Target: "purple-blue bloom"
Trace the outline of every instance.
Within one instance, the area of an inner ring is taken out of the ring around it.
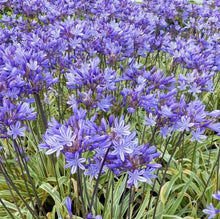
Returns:
[[[71,174],[74,174],[77,170],[78,167],[83,170],[85,170],[85,166],[81,163],[84,163],[86,160],[86,158],[79,158],[79,154],[77,151],[74,156],[74,158],[71,158],[67,159],[67,165],[66,163],[65,168],[71,167]]]
[[[125,154],[127,153],[129,154],[133,152],[133,150],[129,147],[131,143],[130,142],[126,142],[123,138],[122,140],[116,141],[114,139],[113,144],[113,146],[114,150],[110,153],[113,155],[119,155],[122,161],[126,160],[125,159]]]
[[[128,182],[127,182],[129,186],[133,186],[134,184],[135,188],[138,188],[138,181],[143,182],[147,182],[147,180],[143,175],[145,172],[144,168],[143,170],[135,170],[132,172],[129,171],[128,173],[129,175]]]
[[[200,143],[205,139],[208,137],[205,135],[203,135],[205,131],[205,129],[199,129],[201,128],[197,129],[196,130],[196,131],[191,130],[193,131],[191,131],[192,135],[191,141],[198,141]]]
[[[30,70],[34,71],[38,69],[39,67],[38,62],[36,61],[31,60],[29,61],[31,62],[27,63],[27,66]]]
[[[182,116],[181,119],[181,121],[178,121],[177,124],[177,129],[178,131],[182,131],[186,130],[184,131],[189,131],[190,129],[194,124],[195,123],[190,122],[191,119],[190,118],[186,116]]]
[[[201,93],[201,87],[200,86],[196,86],[198,85],[194,83],[191,85],[190,84],[190,89],[189,87],[188,92],[193,94],[195,96],[200,93]]]
[[[98,109],[103,110],[105,112],[109,111],[109,110],[112,105],[111,101],[114,99],[111,97],[111,95],[108,96],[104,98],[100,98],[102,99],[97,103],[98,107]]]
[[[17,0],[1,0],[0,11],[2,12],[0,34],[0,138],[24,136],[27,120],[33,120],[38,121],[45,116],[51,122],[44,124],[46,132],[43,136],[43,141],[39,146],[40,150],[45,150],[46,155],[56,154],[57,158],[62,153],[66,160],[66,168],[70,167],[72,175],[79,169],[85,170],[84,174],[89,176],[89,180],[97,179],[103,161],[104,163],[101,174],[105,173],[104,169],[108,168],[117,175],[124,173],[129,173],[129,184],[138,187],[138,181],[151,183],[151,178],[155,178],[153,171],[162,166],[153,159],[160,157],[156,147],[150,144],[158,144],[157,137],[158,133],[165,139],[177,130],[192,135],[191,140],[201,142],[206,139],[205,131],[207,127],[220,134],[220,126],[217,121],[220,114],[219,110],[208,112],[208,108],[203,102],[205,95],[215,91],[216,76],[220,68],[219,21],[220,16],[218,0],[205,1],[201,4],[192,4],[188,1],[167,0],[143,1],[140,5],[128,0],[85,1],[57,0],[52,1],[34,0],[21,1]],[[143,125],[155,126],[155,133],[151,135],[149,127],[143,132]],[[67,197],[67,210],[71,209],[70,201]],[[38,126],[33,125],[33,135]],[[165,72],[158,68],[161,63]],[[215,198],[219,200],[219,194],[215,193]],[[44,96],[47,104],[41,102]],[[177,159],[180,154],[174,153]],[[57,119],[51,119],[50,114]],[[163,62],[164,56],[167,61]]]
[[[59,135],[56,135],[54,136],[59,143],[59,144],[68,146],[72,146],[74,139],[75,141],[76,136],[73,132],[70,126],[67,127],[63,125],[59,128]]]
[[[215,110],[206,114],[209,116],[214,117],[219,117],[220,115],[220,110]]]
[[[216,217],[214,216],[218,215],[216,214],[220,212],[220,210],[215,209],[212,203],[210,205],[206,205],[207,209],[204,209],[203,212],[204,213],[208,215],[208,219],[211,219]]]
[[[169,107],[165,105],[166,106],[162,106],[161,109],[161,114],[165,117],[169,117],[167,118],[174,116],[174,114],[172,112],[171,108],[169,108]]]
[[[209,124],[207,127],[218,133],[220,133],[220,123],[216,123],[212,124]]]
[[[156,170],[153,168],[147,168],[143,174],[143,176],[146,180],[147,183],[152,184],[151,178],[152,179],[153,178],[157,178],[157,176],[152,173]]]
[[[78,108],[78,103],[74,95],[70,95],[72,96],[69,96],[69,100],[67,102],[71,107],[73,110],[74,113]]]
[[[166,139],[169,135],[170,137],[173,130],[173,128],[172,127],[168,127],[166,124],[165,126],[160,128],[160,132],[159,135],[162,135],[163,139]]]
[[[101,165],[98,161],[97,163],[93,164],[93,163],[89,165],[88,169],[86,170],[84,174],[90,176],[89,178],[90,182],[93,178],[97,179],[99,171],[100,171]]]
[[[217,191],[216,193],[212,195],[213,198],[219,201],[220,201],[220,191]]]
[[[13,137],[13,139],[15,139],[19,136],[21,136],[21,137],[25,136],[25,132],[26,128],[25,127],[21,127],[21,124],[19,120],[15,125],[10,125],[10,130],[6,133],[9,133],[7,134]]]
[[[130,125],[126,125],[125,127],[124,123],[124,119],[121,117],[118,122],[118,118],[117,117],[114,121],[114,126],[113,131],[115,132],[116,136],[120,136],[125,135],[125,136],[130,134],[130,130],[128,129],[130,129]]]
[[[72,215],[72,201],[70,197],[68,196],[66,199],[66,207],[68,211],[70,218]]]
[[[87,219],[102,219],[102,216],[99,215],[93,216],[92,213],[90,213],[87,215]]]
[[[152,126],[156,125],[156,120],[157,120],[156,116],[153,116],[151,112],[149,115],[149,117],[145,117],[146,121],[143,123],[146,125]]]
[[[62,144],[58,143],[57,138],[54,136],[52,136],[45,134],[44,138],[45,142],[45,143],[40,144],[39,147],[42,149],[48,149],[45,154],[48,155],[55,153],[56,153],[57,158],[60,154],[61,150],[63,150],[63,148],[64,148]]]

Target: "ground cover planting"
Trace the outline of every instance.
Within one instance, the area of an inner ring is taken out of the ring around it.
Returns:
[[[220,75],[220,3],[216,0],[199,1],[177,0],[132,1],[128,0],[52,0],[0,0],[0,218],[29,219],[35,218],[60,219],[173,219],[220,218],[220,180],[219,176],[220,156],[219,146],[220,140]]]

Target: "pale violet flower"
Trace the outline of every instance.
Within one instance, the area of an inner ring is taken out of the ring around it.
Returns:
[[[151,114],[150,112],[149,117],[145,117],[146,122],[145,120],[144,124],[147,125],[152,126],[156,125],[156,121],[157,117],[152,115],[152,112]]]
[[[144,177],[143,176],[143,175],[145,171],[144,169],[142,170],[134,170],[134,172],[130,172],[129,170],[128,174],[129,174],[128,182],[127,182],[129,186],[130,186],[134,185],[136,189],[137,187],[138,189],[138,181],[145,182],[148,180]]]
[[[25,136],[25,132],[26,128],[25,127],[21,127],[21,125],[20,121],[17,121],[15,125],[10,125],[10,130],[6,133],[11,136],[12,136],[13,139],[15,139],[19,136]]]
[[[75,158],[71,159],[67,159],[67,165],[66,163],[65,168],[71,167],[71,174],[73,174],[77,171],[77,167],[78,167],[83,170],[85,170],[85,168],[82,163],[83,163],[87,160],[84,158],[79,158],[79,154],[77,151],[75,154]]]

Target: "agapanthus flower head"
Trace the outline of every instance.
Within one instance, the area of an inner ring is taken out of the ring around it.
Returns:
[[[145,181],[149,184],[153,184],[152,183],[151,179],[156,178],[158,177],[152,173],[156,170],[153,168],[147,168],[143,174],[143,177],[147,180]]]
[[[33,71],[37,70],[39,66],[37,61],[35,60],[36,61],[31,60],[29,61],[31,62],[27,63],[27,67],[31,70]]]
[[[36,119],[37,113],[35,112],[35,108],[30,106],[30,104],[25,102],[21,103],[20,103],[17,108],[17,111],[18,119],[23,120],[32,120]]]
[[[107,96],[103,98],[101,98],[101,100],[97,103],[98,107],[98,109],[99,109],[105,112],[109,111],[109,110],[112,105],[112,103],[111,103],[113,99],[110,94],[109,96]]]
[[[207,114],[208,116],[215,117],[219,117],[220,115],[220,110],[215,110],[211,112],[208,112]]]
[[[63,149],[64,148],[62,144],[58,144],[57,141],[56,137],[52,136],[48,136],[47,138],[47,135],[43,136],[47,139],[45,139],[45,144],[41,144],[38,146],[42,149],[48,149],[45,154],[48,155],[55,153],[56,153],[56,156],[59,157],[60,153]]]
[[[72,96],[69,96],[69,100],[67,102],[71,107],[73,110],[74,113],[78,108],[78,103],[75,96],[74,95],[70,95]]]
[[[171,136],[173,129],[173,127],[168,127],[168,125],[164,125],[166,126],[160,128],[160,131],[159,136],[160,134],[163,138],[164,139],[165,139],[169,136]]]

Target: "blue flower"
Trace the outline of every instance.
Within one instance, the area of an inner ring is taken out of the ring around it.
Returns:
[[[126,125],[125,127],[124,123],[124,120],[122,116],[118,122],[118,118],[116,118],[114,122],[114,126],[113,130],[117,136],[123,136],[130,135],[130,131],[129,128],[130,130],[130,125]]]
[[[137,187],[138,189],[138,181],[145,182],[148,180],[144,177],[143,176],[143,175],[145,171],[144,169],[142,170],[135,170],[132,172],[129,171],[128,173],[129,175],[128,182],[127,182],[129,186],[130,186],[134,185],[136,189]]]
[[[72,201],[70,197],[68,196],[66,199],[66,205],[70,218],[72,215]]]
[[[166,106],[162,106],[161,109],[161,113],[164,117],[168,117],[168,118],[173,116],[174,115],[171,110],[171,108],[169,108],[169,107],[165,105]]]
[[[67,105],[68,103],[72,108],[74,112],[78,109],[78,104],[76,99],[74,95],[70,95],[72,96],[69,96],[69,101],[67,101]]]
[[[197,131],[193,131],[191,132],[193,136],[192,135],[191,141],[198,141],[199,143],[203,142],[201,141],[207,138],[207,136],[202,134],[205,132],[205,129],[202,129],[202,131],[199,127],[198,129],[195,130]]]
[[[38,69],[39,67],[38,63],[35,59],[35,61],[31,60],[29,61],[31,62],[27,63],[27,67],[31,70],[34,71]]]
[[[156,120],[157,120],[156,116],[153,116],[151,112],[149,115],[149,117],[145,117],[146,121],[143,123],[146,125],[152,126],[156,125]]]
[[[157,178],[157,176],[152,174],[154,173],[153,172],[156,170],[153,168],[147,168],[145,172],[143,174],[144,179],[145,178],[147,183],[152,184],[151,178],[152,179],[153,178]]]
[[[84,158],[79,158],[79,154],[77,151],[75,154],[75,158],[73,159],[67,159],[67,165],[66,163],[65,168],[71,167],[71,173],[73,174],[77,171],[77,167],[78,167],[83,170],[85,170],[85,168],[82,163],[83,163],[87,160]]]
[[[215,217],[218,212],[220,212],[220,210],[215,209],[212,203],[210,205],[206,205],[207,209],[204,209],[203,212],[204,213],[208,215],[209,215],[208,219],[216,218]]]
[[[135,113],[135,109],[133,107],[129,107],[127,110],[128,112],[132,114]]]
[[[43,143],[38,146],[43,149],[47,149],[49,148],[45,154],[48,155],[52,154],[56,152],[56,154],[57,158],[60,154],[61,150],[63,150],[63,148],[64,148],[62,144],[60,144],[55,136],[52,136],[45,134],[44,138],[45,142],[45,144]]]
[[[165,127],[161,127],[160,130],[159,136],[160,135],[162,135],[163,139],[166,139],[169,135],[170,137],[173,130],[173,128],[172,127],[168,127],[167,124]]]
[[[17,121],[15,125],[11,125],[10,128],[10,130],[6,133],[9,135],[13,137],[13,139],[16,139],[18,135],[19,136],[25,136],[25,132],[26,128],[25,127],[21,127],[21,125],[20,121]]]
[[[109,110],[112,105],[111,101],[114,99],[110,96],[112,95],[110,95],[106,97],[101,99],[97,104],[98,105],[98,109],[103,110],[105,112],[109,111]]]
[[[131,142],[126,142],[124,141],[126,140],[122,139],[118,141],[113,141],[114,149],[111,154],[114,155],[119,155],[122,161],[126,160],[125,159],[125,153],[128,153],[129,154],[133,152],[133,150],[129,147],[130,143]]]
[[[62,125],[59,129],[59,133],[60,131],[59,135],[55,135],[56,138],[59,142],[59,144],[68,146],[72,146],[74,139],[75,141],[76,135],[72,133],[74,132],[72,131],[70,126],[68,126],[68,129],[66,126]]]
[[[220,133],[220,123],[215,123],[213,124],[209,124],[207,127],[215,131],[216,132]]]
[[[195,96],[200,93],[201,93],[201,89],[200,91],[201,87],[202,86],[197,86],[196,82],[195,84],[194,82],[191,86],[190,84],[190,89],[188,89],[188,92],[193,94]]]
[[[94,164],[90,164],[88,170],[87,168],[87,172],[86,170],[84,174],[87,175],[91,176],[90,177],[89,179],[90,181],[95,177],[97,180],[98,174],[99,172],[101,167],[101,163],[98,161]]]
[[[90,213],[87,215],[87,219],[102,219],[102,216],[98,215],[94,216]]]
[[[220,115],[220,110],[215,110],[206,114],[209,116],[215,117],[219,117]]]
[[[180,131],[185,131],[183,130],[189,131],[190,129],[190,128],[195,124],[190,122],[190,118],[186,116],[182,116],[181,119],[181,121],[177,122],[177,130]]]
[[[29,106],[31,105],[28,103],[23,102],[25,103],[20,103],[18,107],[17,108],[18,119],[23,120],[32,120],[36,118],[37,117],[37,113],[36,113],[34,108]]]
[[[220,191],[217,191],[216,193],[212,195],[213,198],[219,201],[220,201]]]

